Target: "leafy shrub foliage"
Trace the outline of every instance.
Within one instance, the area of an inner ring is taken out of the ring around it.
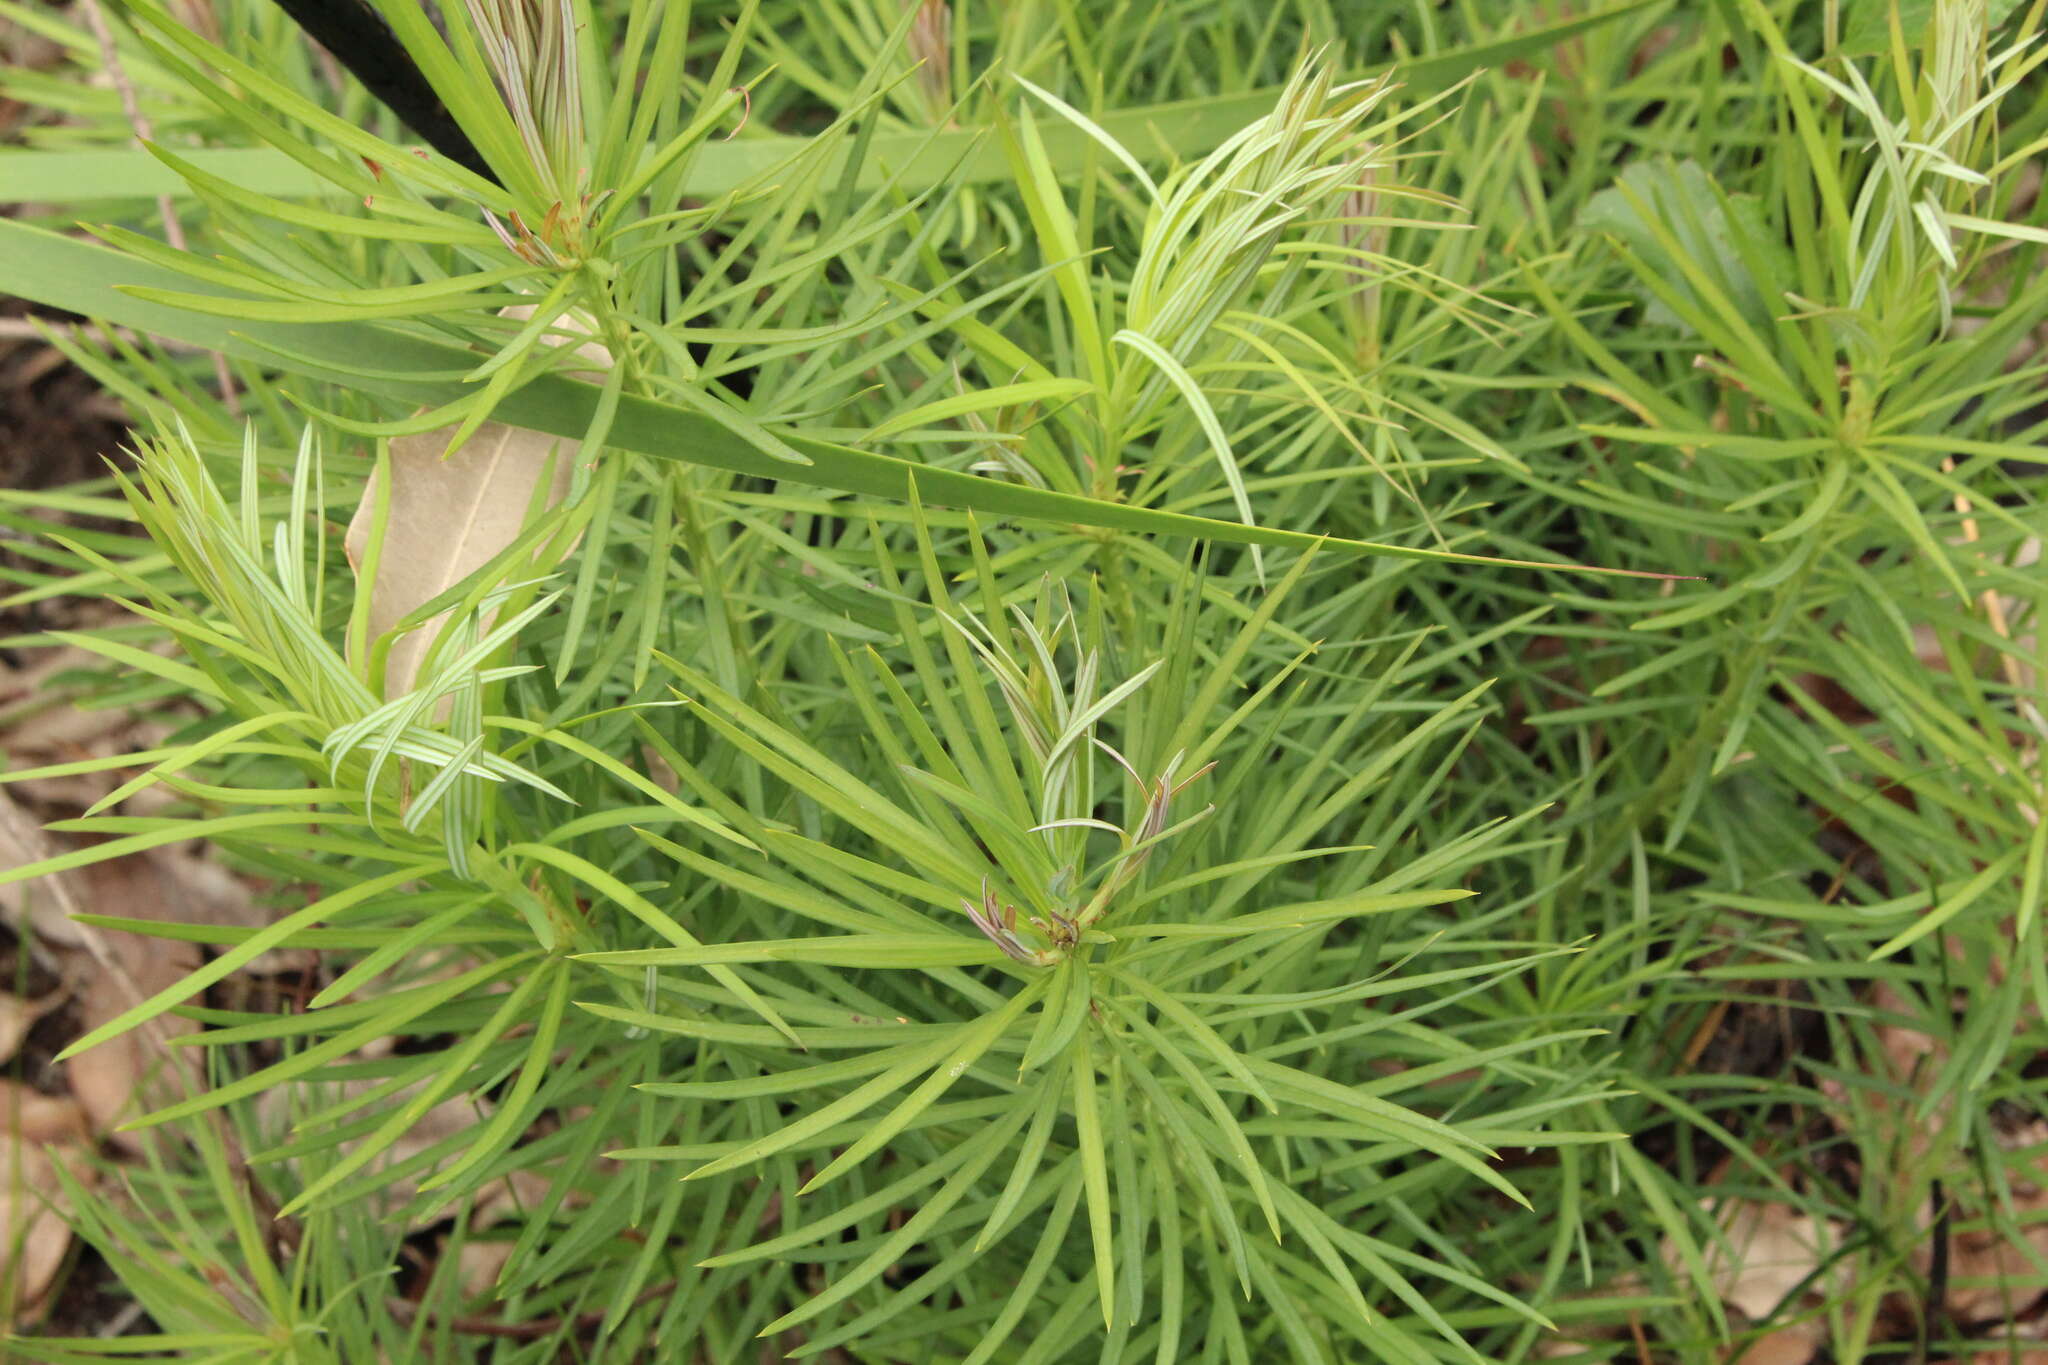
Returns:
[[[81,1361],[152,1349],[195,1361],[740,1360],[752,1351],[857,1361],[1508,1361],[1576,1344],[1705,1360],[1765,1329],[1722,1310],[1726,1197],[1809,1213],[1841,1265],[1778,1306],[1855,1357],[1918,1279],[1927,1212],[2015,1238],[2048,977],[2042,939],[2041,364],[2039,5],[1394,6],[932,0],[376,3],[475,160],[422,150],[266,3],[120,6],[116,61],[155,137],[76,85],[78,119],[0,165],[104,210],[96,244],[25,221],[0,223],[0,287],[133,330],[51,334],[137,416],[133,467],[73,500],[133,534],[46,532],[17,498],[0,515],[43,536],[13,601],[96,593],[124,609],[120,625],[63,635],[108,659],[102,703],[160,711],[173,733],[152,753],[63,765],[130,776],[68,829],[100,837],[8,881],[198,837],[273,892],[261,930],[94,921],[206,943],[206,966],[74,1044],[81,1049],[174,1010],[198,1021],[205,1082],[138,1122],[165,1140],[72,1211],[160,1335],[10,1343],[24,1358]],[[278,948],[317,953],[318,990],[294,1013],[238,1010],[212,988]],[[1762,1000],[1797,1042],[1762,1064],[1716,1069],[1706,1044]],[[1886,1028],[1933,1040],[1922,1074],[1883,1071]]]

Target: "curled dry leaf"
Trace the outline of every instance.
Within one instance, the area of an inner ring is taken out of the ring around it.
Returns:
[[[69,1086],[95,1128],[127,1151],[140,1153],[140,1138],[115,1131],[117,1124],[180,1098],[199,1080],[194,1055],[168,1047],[170,1038],[196,1030],[196,1024],[167,1014],[73,1057],[67,1062]],[[88,1032],[174,984],[201,965],[197,945],[110,931],[93,931],[89,961],[78,964],[82,979],[79,996],[82,1029]],[[178,906],[173,884],[162,874],[157,859],[130,857],[88,867],[86,881],[91,906],[100,913],[136,918],[176,919]]]
[[[1866,1062],[1887,1085],[1853,1091],[1850,1084],[1834,1077],[1822,1078],[1819,1089],[1830,1102],[1826,1110],[1836,1126],[1870,1150],[1888,1145],[1900,1155],[1892,1167],[1896,1179],[1907,1180],[1903,1172],[1922,1163],[1948,1122],[1953,1100],[1945,1101],[1934,1121],[1924,1123],[1915,1115],[1919,1097],[1941,1074],[1950,1057],[1946,1044],[1927,1033],[1903,1024],[1884,1022],[1874,1028],[1878,1049]],[[1893,1017],[1913,1018],[1914,1009],[1889,983],[1879,983],[1869,994],[1870,1007]]]
[[[72,918],[79,913],[97,913],[181,923],[256,929],[269,921],[270,913],[258,905],[250,888],[208,855],[204,847],[162,847],[121,860],[124,865],[142,868],[149,894],[124,893],[115,901],[102,901],[115,888],[95,883],[89,868],[54,874],[0,888],[0,920],[42,949],[90,949],[87,929]],[[65,852],[68,846],[44,831],[35,817],[12,799],[7,788],[0,787],[0,867],[14,868]]]
[[[197,945],[93,928],[74,919],[82,912],[177,923],[256,927],[268,918],[247,887],[202,851],[165,848],[0,888],[0,915],[51,958],[59,974],[76,985],[82,1031],[89,1032],[176,983],[201,964]],[[197,1074],[192,1056],[168,1049],[168,1038],[194,1030],[191,1023],[168,1015],[69,1060],[69,1084],[96,1128],[132,1152],[136,1139],[112,1131],[122,1120],[180,1097]],[[11,866],[42,859],[63,850],[0,788],[0,856]],[[0,998],[0,1042],[11,1052],[33,1017],[54,1002],[35,1002],[27,1018],[8,1008]],[[251,967],[296,968],[304,954],[274,954]],[[184,1079],[168,1070],[181,1067]]]
[[[164,1015],[67,1060],[68,1085],[96,1129],[132,1156],[144,1151],[140,1137],[118,1129],[118,1125],[186,1096],[186,1083],[171,1071],[177,1067],[193,1082],[198,1078],[193,1055],[167,1047],[169,1038],[193,1032],[197,1026],[189,1021]],[[98,1027],[133,1004],[125,988],[105,974],[97,974],[81,997],[86,1027]],[[172,984],[197,965],[196,957],[180,957],[166,959],[160,968],[145,968],[135,980],[146,991]]]
[[[0,664],[0,746],[4,746],[11,767],[24,768],[129,753],[159,744],[171,730],[166,724],[128,706],[92,707],[73,704],[75,692],[65,690],[60,677],[70,671],[102,672],[107,661],[83,648],[70,645],[34,650],[32,661],[19,669]],[[127,778],[130,773],[118,769],[10,784],[25,799],[48,806],[84,809]],[[124,612],[103,624],[142,624]]]
[[[104,659],[75,644],[35,650],[27,663],[18,667],[0,662],[0,718],[4,718],[8,754],[44,761],[102,740],[129,727],[131,712],[124,708],[81,709],[68,704],[76,692],[67,692],[59,680],[65,672],[95,672],[106,668]]]
[[[1962,1206],[1951,1211],[1952,1231],[1947,1244],[1947,1292],[1943,1306],[1950,1319],[1964,1325],[2014,1321],[2041,1298],[2048,1282],[2040,1267],[2048,1260],[2048,1122],[2037,1120],[1998,1136],[1999,1147],[2011,1158],[2009,1191],[2013,1217],[1987,1227],[1981,1211]],[[1924,1235],[1914,1243],[1912,1263],[1916,1273],[1926,1279],[1932,1272],[1932,1237]],[[2035,1313],[2032,1328],[2038,1332],[2048,1332],[2048,1320]],[[2048,1345],[2036,1343],[2030,1349],[2043,1355],[2042,1365],[2048,1365]]]
[[[550,1181],[533,1171],[516,1171],[487,1189],[475,1202],[468,1222],[471,1234],[482,1232],[503,1220],[534,1209],[549,1195]],[[512,1236],[488,1239],[472,1236],[459,1250],[458,1275],[464,1296],[474,1299],[490,1295],[517,1242]],[[572,1196],[570,1203],[584,1202]]]
[[[1819,1320],[1807,1320],[1774,1330],[1745,1345],[1738,1345],[1728,1352],[1726,1358],[1728,1365],[1809,1365],[1826,1339],[1826,1327]]]
[[[489,1100],[458,1095],[437,1102],[367,1167],[371,1173],[402,1164],[451,1137],[473,1131],[489,1119],[493,1110]],[[323,1107],[360,1096],[383,1082],[361,1079],[326,1084],[282,1087],[267,1093],[259,1103],[259,1115],[267,1128],[281,1133],[291,1122],[295,1113],[294,1099],[303,1101],[305,1107]],[[384,1213],[394,1212],[415,1198],[420,1182],[432,1169],[412,1172],[381,1188],[375,1199]],[[384,1110],[405,1104],[419,1092],[421,1082],[397,1091],[380,1102]],[[413,1226],[415,1232],[443,1215],[437,1213]],[[353,1151],[357,1143],[350,1141],[339,1147],[342,1153]],[[489,1189],[478,1196],[480,1204],[495,1196]]]
[[[10,1282],[9,1291],[18,1315],[37,1310],[62,1264],[70,1241],[70,1230],[54,1201],[60,1194],[54,1150],[0,1134],[0,1253],[0,1261]]]
[[[1824,1268],[1828,1250],[1840,1240],[1831,1230],[1824,1230],[1811,1216],[1781,1204],[1733,1199],[1702,1202],[1714,1214],[1722,1235],[1703,1246],[1706,1263],[1720,1300],[1754,1323],[1797,1316],[1823,1296],[1837,1296],[1848,1287],[1839,1261],[1833,1269]],[[1756,1365],[1807,1360],[1824,1339],[1820,1323],[1791,1322],[1731,1352],[1728,1359]],[[1676,1248],[1667,1244],[1663,1255],[1675,1274],[1685,1273]]]
[[[557,505],[567,496],[580,450],[578,443],[497,422],[484,422],[457,453],[443,457],[457,426],[391,440],[388,509],[370,593],[367,639],[372,643],[412,612],[469,576],[511,545],[536,511]],[[428,649],[449,617],[445,612],[393,642],[384,660],[384,697],[393,699],[414,687]],[[373,475],[346,532],[345,545],[351,566],[362,575],[383,494],[381,476]],[[610,368],[610,354],[594,342],[581,344],[576,351],[601,369]],[[567,316],[559,325],[589,334],[590,322]],[[530,305],[505,310],[506,317],[529,318]]]
[[[38,953],[56,947],[83,947],[83,929],[74,923],[71,916],[88,905],[80,873],[59,873],[0,887],[0,918]],[[12,869],[53,856],[61,850],[35,819],[13,800],[6,788],[0,786],[0,866]]]
[[[0,1294],[13,1304],[18,1317],[32,1317],[40,1310],[69,1248],[71,1233],[61,1211],[62,1188],[57,1177],[59,1162],[72,1177],[90,1184],[96,1173],[82,1155],[87,1132],[84,1115],[73,1101],[45,1096],[13,1082],[0,1080],[0,1272],[7,1284]]]
[[[182,851],[169,849],[155,850],[145,855],[162,890],[163,915],[155,916],[180,923],[255,929],[270,923],[273,913],[258,902],[253,889],[202,847]],[[308,969],[317,956],[306,949],[274,949],[250,961],[240,970],[262,976]]]
[[[679,776],[670,764],[650,746],[642,745],[640,751],[644,770],[650,779],[670,795],[677,795],[681,789]]]
[[[505,549],[525,527],[543,476],[550,480],[539,502],[551,507],[566,497],[577,453],[576,444],[529,430],[488,421],[453,456],[442,456],[454,428],[394,439],[390,447],[391,495],[368,611],[368,638],[374,642],[408,614],[467,577]],[[432,641],[450,617],[445,612],[393,642],[385,659],[384,696],[394,698],[412,689]],[[345,537],[350,563],[361,575],[381,495],[379,477],[373,476]]]
[[[2048,1257],[2048,1225],[2036,1225],[2029,1237],[2015,1238],[1998,1229],[1972,1230],[1951,1235],[1948,1246],[1948,1286],[1944,1306],[1949,1316],[1958,1323],[2010,1322],[2042,1295],[2043,1278],[2037,1264]],[[1915,1249],[1915,1266],[1923,1275],[1930,1269],[1931,1257],[1924,1243]]]
[[[60,989],[36,1000],[27,1000],[8,992],[0,992],[0,1063],[12,1059],[36,1021],[63,1003],[68,993]]]
[[[51,1145],[83,1143],[89,1136],[89,1126],[84,1112],[74,1099],[45,1095],[20,1083],[0,1077],[0,1131],[30,1144]]]

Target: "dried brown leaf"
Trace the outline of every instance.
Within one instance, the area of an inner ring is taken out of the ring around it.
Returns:
[[[373,1173],[404,1163],[454,1135],[473,1131],[488,1120],[493,1108],[487,1099],[458,1095],[447,1098],[430,1108],[366,1168]],[[420,1180],[432,1171],[414,1171],[388,1184],[375,1196],[379,1208],[387,1212],[394,1211],[415,1198]],[[295,1087],[269,1091],[259,1103],[259,1115],[268,1126],[279,1129],[291,1120]],[[320,1104],[338,1103],[369,1091],[382,1082],[364,1079],[317,1086],[310,1092]],[[424,1082],[396,1091],[381,1103],[390,1107],[402,1106],[417,1094]],[[412,1229],[426,1226],[442,1215],[433,1214]],[[356,1145],[352,1142],[342,1144],[340,1151],[347,1153]],[[486,1191],[478,1200],[487,1200],[492,1192]]]
[[[57,1176],[59,1162],[76,1179],[89,1184],[96,1177],[78,1145],[87,1137],[85,1119],[75,1102],[43,1095],[10,1081],[0,1081],[0,1283],[0,1299],[13,1305],[17,1318],[32,1318],[40,1308],[66,1256],[72,1234],[61,1212],[62,1187]]]
[[[70,1230],[54,1201],[61,1194],[51,1149],[0,1134],[0,1271],[8,1282],[7,1294],[20,1317],[39,1307],[64,1260],[70,1241]]]
[[[200,847],[182,851],[158,850],[146,855],[161,886],[161,914],[150,917],[181,923],[256,929],[266,925],[274,918],[272,911],[260,904],[253,889],[208,853],[208,849]],[[240,970],[262,976],[306,969],[313,964],[317,955],[306,949],[278,949],[262,954]]]
[[[1828,1113],[1839,1128],[1855,1137],[1867,1151],[1889,1150],[1896,1156],[1887,1164],[1904,1188],[1911,1188],[1908,1172],[1919,1168],[1948,1128],[1953,1100],[1946,1100],[1931,1123],[1917,1118],[1918,1099],[1939,1079],[1951,1056],[1945,1043],[1925,1032],[1903,1024],[1885,1022],[1874,1027],[1878,1047],[1867,1063],[1887,1084],[1865,1089],[1832,1077],[1822,1079],[1819,1089],[1831,1102]],[[1868,997],[1872,1009],[1911,1019],[1917,1011],[1891,985],[1879,982]]]
[[[472,574],[508,547],[523,532],[536,508],[554,507],[567,496],[581,447],[575,442],[497,422],[484,422],[457,453],[443,457],[457,426],[393,440],[390,445],[391,490],[368,612],[368,639],[372,644],[407,615]],[[413,687],[430,646],[448,618],[445,612],[393,642],[385,659],[384,696],[397,697]],[[383,493],[381,475],[373,475],[346,533],[345,548],[360,578]],[[593,341],[578,346],[576,351],[602,370],[610,367],[610,354]],[[589,336],[589,320],[570,316],[556,325]],[[523,320],[533,314],[530,304],[504,309],[505,316]]]
[[[28,1000],[8,992],[0,992],[0,1063],[13,1058],[32,1027],[40,1018],[63,1003],[68,994],[59,989],[37,1000]]]
[[[83,946],[82,930],[72,921],[72,914],[85,908],[87,900],[79,873],[59,873],[0,887],[0,919],[39,948],[51,946]],[[0,788],[0,866],[12,869],[50,857],[60,851],[56,843],[4,788]]]
[[[45,1144],[82,1143],[89,1137],[89,1128],[84,1112],[74,1099],[43,1094],[16,1081],[0,1078],[0,1131],[30,1143]]]
[[[487,421],[457,454],[442,458],[454,427],[392,441],[390,450],[391,494],[368,615],[368,637],[372,642],[413,611],[464,579],[505,549],[525,528],[542,476],[550,478],[541,503],[551,507],[567,495],[577,451],[575,443],[522,428]],[[394,641],[385,659],[384,694],[393,698],[412,689],[430,645],[449,616],[445,613]],[[373,476],[346,534],[347,555],[359,574],[368,550],[380,495],[381,478]]]
[[[163,1015],[68,1060],[68,1084],[94,1126],[126,1150],[140,1153],[140,1138],[112,1130],[121,1122],[183,1097],[199,1080],[193,1055],[170,1049],[168,1039],[194,1031],[198,1025],[171,1015]],[[87,1033],[174,984],[201,965],[197,945],[117,932],[93,931],[90,960],[79,962],[81,1027]],[[129,856],[85,869],[90,904],[98,912],[132,918],[174,919],[180,908],[175,881],[163,873],[161,860]]]
[[[551,1182],[533,1171],[515,1171],[486,1189],[476,1199],[468,1222],[471,1233],[482,1232],[499,1222],[535,1208],[548,1196]],[[459,1280],[465,1297],[480,1298],[491,1292],[517,1243],[515,1238],[482,1239],[474,1237],[464,1242],[458,1255]],[[571,1195],[570,1204],[586,1202]]]
[[[1715,1216],[1723,1235],[1705,1246],[1705,1259],[1720,1299],[1752,1321],[1765,1321],[1805,1285],[1807,1291],[1840,1292],[1840,1272],[1809,1281],[1822,1264],[1823,1248],[1839,1240],[1824,1234],[1814,1218],[1785,1205],[1740,1199],[1718,1201],[1701,1201]],[[1665,1258],[1677,1274],[1683,1271],[1676,1247],[1666,1245]]]
[[[1944,1307],[1954,1321],[1965,1324],[2008,1321],[2042,1295],[2045,1281],[2037,1261],[2048,1257],[2048,1225],[2037,1225],[2023,1240],[1990,1228],[1951,1235],[1948,1247],[1948,1290]],[[1924,1246],[1916,1249],[1915,1264],[1925,1273],[1930,1259]]]
[[[99,672],[107,668],[106,660],[82,648],[70,645],[34,650],[30,662],[19,668],[0,667],[0,747],[4,747],[12,767],[23,768],[119,755],[159,745],[171,729],[159,719],[124,706],[96,707],[74,704],[82,690],[66,688],[58,678],[72,670]],[[114,768],[103,772],[31,780],[9,784],[17,799],[44,806],[84,809],[127,778],[130,773]],[[142,624],[126,613],[113,613],[98,625]]]
[[[1820,1321],[1804,1321],[1768,1332],[1747,1345],[1734,1348],[1725,1356],[1729,1365],[1808,1365],[1826,1340],[1826,1328]]]

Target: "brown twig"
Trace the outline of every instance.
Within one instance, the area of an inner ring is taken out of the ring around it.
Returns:
[[[1640,1313],[1631,1309],[1628,1314],[1628,1325],[1640,1365],[1654,1365],[1654,1357],[1643,1326]]]
[[[1675,1074],[1682,1075],[1690,1072],[1718,1032],[1723,1021],[1731,1006],[1731,1000],[1725,997],[1713,1003],[1706,1017],[1695,1030],[1682,1054]]]

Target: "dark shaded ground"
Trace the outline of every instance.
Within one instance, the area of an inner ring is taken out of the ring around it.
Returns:
[[[30,308],[20,299],[0,298],[0,488],[31,492],[61,488],[107,475],[109,459],[124,464],[128,422],[119,403],[101,391],[93,380],[29,328]],[[0,610],[0,635],[14,635],[48,627],[66,620],[66,605],[60,600]],[[37,567],[9,543],[19,539],[20,531],[0,525],[0,598],[22,586],[17,574]],[[55,514],[44,518],[32,507],[21,509],[42,519],[76,525],[79,519]],[[64,327],[72,319],[40,313],[43,320]]]
[[[0,482],[0,486],[21,491],[56,488],[105,474],[103,455],[113,453],[125,439],[128,425],[117,402],[101,393],[93,381],[37,335],[21,335],[31,311],[21,299],[0,300]]]
[[[21,300],[0,298],[0,443],[0,488],[30,492],[60,488],[106,475],[108,457],[118,460],[129,429],[124,413],[92,380],[24,324],[30,312]],[[74,1240],[71,1264],[63,1270],[37,1330],[56,1336],[123,1335],[153,1327],[101,1257]],[[80,1031],[68,1008],[39,1019],[5,1069],[10,1076],[41,1092],[62,1093],[62,1080],[53,1058]],[[12,932],[0,927],[0,982],[23,999],[41,998],[57,986],[54,976],[24,951]],[[57,599],[25,607],[0,608],[0,635],[10,636],[46,628],[69,618],[69,602]],[[0,572],[23,570],[34,565],[9,544],[18,533],[0,527]],[[0,655],[9,664],[21,663],[20,652],[0,646]],[[0,584],[0,597],[18,586],[11,573]]]

